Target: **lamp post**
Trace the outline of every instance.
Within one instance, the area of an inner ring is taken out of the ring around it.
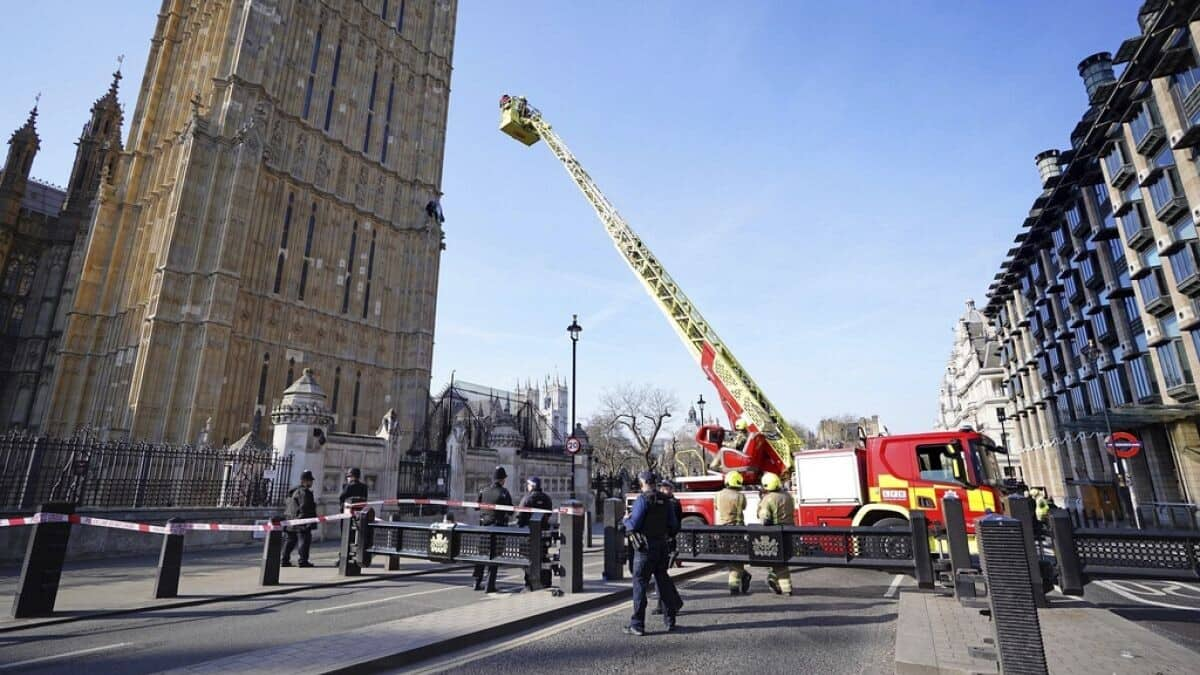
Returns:
[[[572,323],[567,327],[572,345],[572,370],[571,393],[571,437],[574,438],[576,423],[577,408],[576,403],[576,359],[577,345],[582,328],[577,321],[577,315],[573,314]],[[575,456],[571,455],[570,485],[570,497],[573,501],[576,495],[575,462]]]
[[[1102,445],[1105,451],[1109,451],[1108,444],[1112,437],[1113,432],[1108,410],[1109,404],[1098,361],[1101,352],[1094,340],[1089,340],[1087,344],[1081,351],[1082,355],[1091,362],[1100,392],[1101,398],[1101,405],[1106,428],[1106,436]],[[1128,510],[1129,516],[1136,527],[1140,527],[1130,487],[1124,459],[1117,458],[1113,452],[1113,458],[1121,484],[1120,489],[1123,507]]]
[[[1015,478],[1012,466],[1011,455],[1011,449],[1008,447],[1006,429],[1005,423],[1007,419],[1006,411],[1004,407],[1000,407],[996,409],[996,417],[1001,427],[1001,445],[1005,448],[1007,475],[1008,478]]]
[[[706,402],[701,394],[696,402],[699,408],[700,418],[700,422],[699,426],[703,427],[705,423],[704,412],[704,407]]]

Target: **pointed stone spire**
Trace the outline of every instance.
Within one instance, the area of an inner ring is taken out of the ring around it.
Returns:
[[[39,93],[24,125],[15,131],[10,138],[8,152],[3,171],[0,175],[0,190],[6,190],[19,199],[23,193],[29,177],[33,159],[40,148],[40,140],[36,128],[36,121],[38,114],[38,105],[41,94]]]

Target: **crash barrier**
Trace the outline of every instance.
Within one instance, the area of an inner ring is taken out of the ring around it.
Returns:
[[[1034,592],[1035,582],[1033,571],[1037,567],[1029,565],[1026,544],[1028,537],[1021,519],[998,515],[989,515],[977,521],[976,528],[982,565],[987,582],[989,603],[995,635],[996,654],[992,658],[998,657],[999,672],[1044,675],[1049,674],[1037,610],[1038,602]]]
[[[1127,528],[1076,528],[1068,513],[1059,510],[1051,513],[1050,524],[1060,586],[1065,595],[1082,595],[1084,585],[1096,579],[1115,578],[1180,580],[1200,581],[1200,531],[1138,530]]]
[[[11,612],[13,618],[47,617],[53,613],[72,525],[101,527],[164,535],[152,597],[157,599],[177,597],[185,533],[189,531],[261,531],[267,533],[260,579],[263,586],[277,585],[281,550],[280,537],[283,528],[290,526],[304,526],[350,518],[350,513],[286,520],[276,518],[264,524],[193,523],[171,519],[164,526],[92,517],[76,514],[74,503],[44,503],[33,516],[0,519],[0,527],[32,527]]]
[[[558,513],[560,527],[543,529],[541,519],[531,519],[527,527],[469,526],[450,520],[433,524],[376,520],[373,508],[362,508],[343,533],[340,570],[344,576],[353,576],[372,564],[374,556],[388,556],[390,568],[396,568],[399,557],[415,558],[444,563],[466,563],[520,567],[525,569],[528,582],[533,590],[547,587],[553,575],[562,577],[561,591],[571,593],[582,592],[583,508],[576,502],[567,502],[562,508],[552,510],[497,506],[496,510],[509,510],[539,514]]]
[[[676,550],[679,561],[737,563],[761,566],[817,566],[856,567],[897,571],[912,574],[921,588],[933,588],[933,569],[929,546],[928,522],[924,513],[915,510],[909,527],[833,527],[787,526],[684,526],[676,537]]]

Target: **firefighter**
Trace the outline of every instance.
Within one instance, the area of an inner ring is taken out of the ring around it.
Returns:
[[[790,493],[782,489],[782,482],[779,476],[773,473],[768,472],[763,474],[761,482],[764,493],[758,507],[757,514],[763,525],[772,526],[794,525],[794,502]],[[769,567],[767,583],[771,590],[778,595],[792,596],[793,592],[789,567],[784,565]]]
[[[740,490],[743,484],[743,477],[739,471],[731,471],[725,475],[725,487],[714,496],[714,508],[716,525],[744,525],[744,511],[746,507],[746,499]],[[731,595],[748,594],[751,576],[743,564],[735,564],[728,567],[728,582]]]
[[[735,421],[734,428],[734,433],[722,443],[726,447],[731,448],[739,452],[742,452],[749,436],[748,428],[749,422],[745,416],[741,416]]]

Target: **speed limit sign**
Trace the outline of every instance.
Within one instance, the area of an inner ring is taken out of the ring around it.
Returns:
[[[567,439],[565,449],[568,454],[574,455],[580,452],[581,448],[581,444],[578,438],[572,436]]]

